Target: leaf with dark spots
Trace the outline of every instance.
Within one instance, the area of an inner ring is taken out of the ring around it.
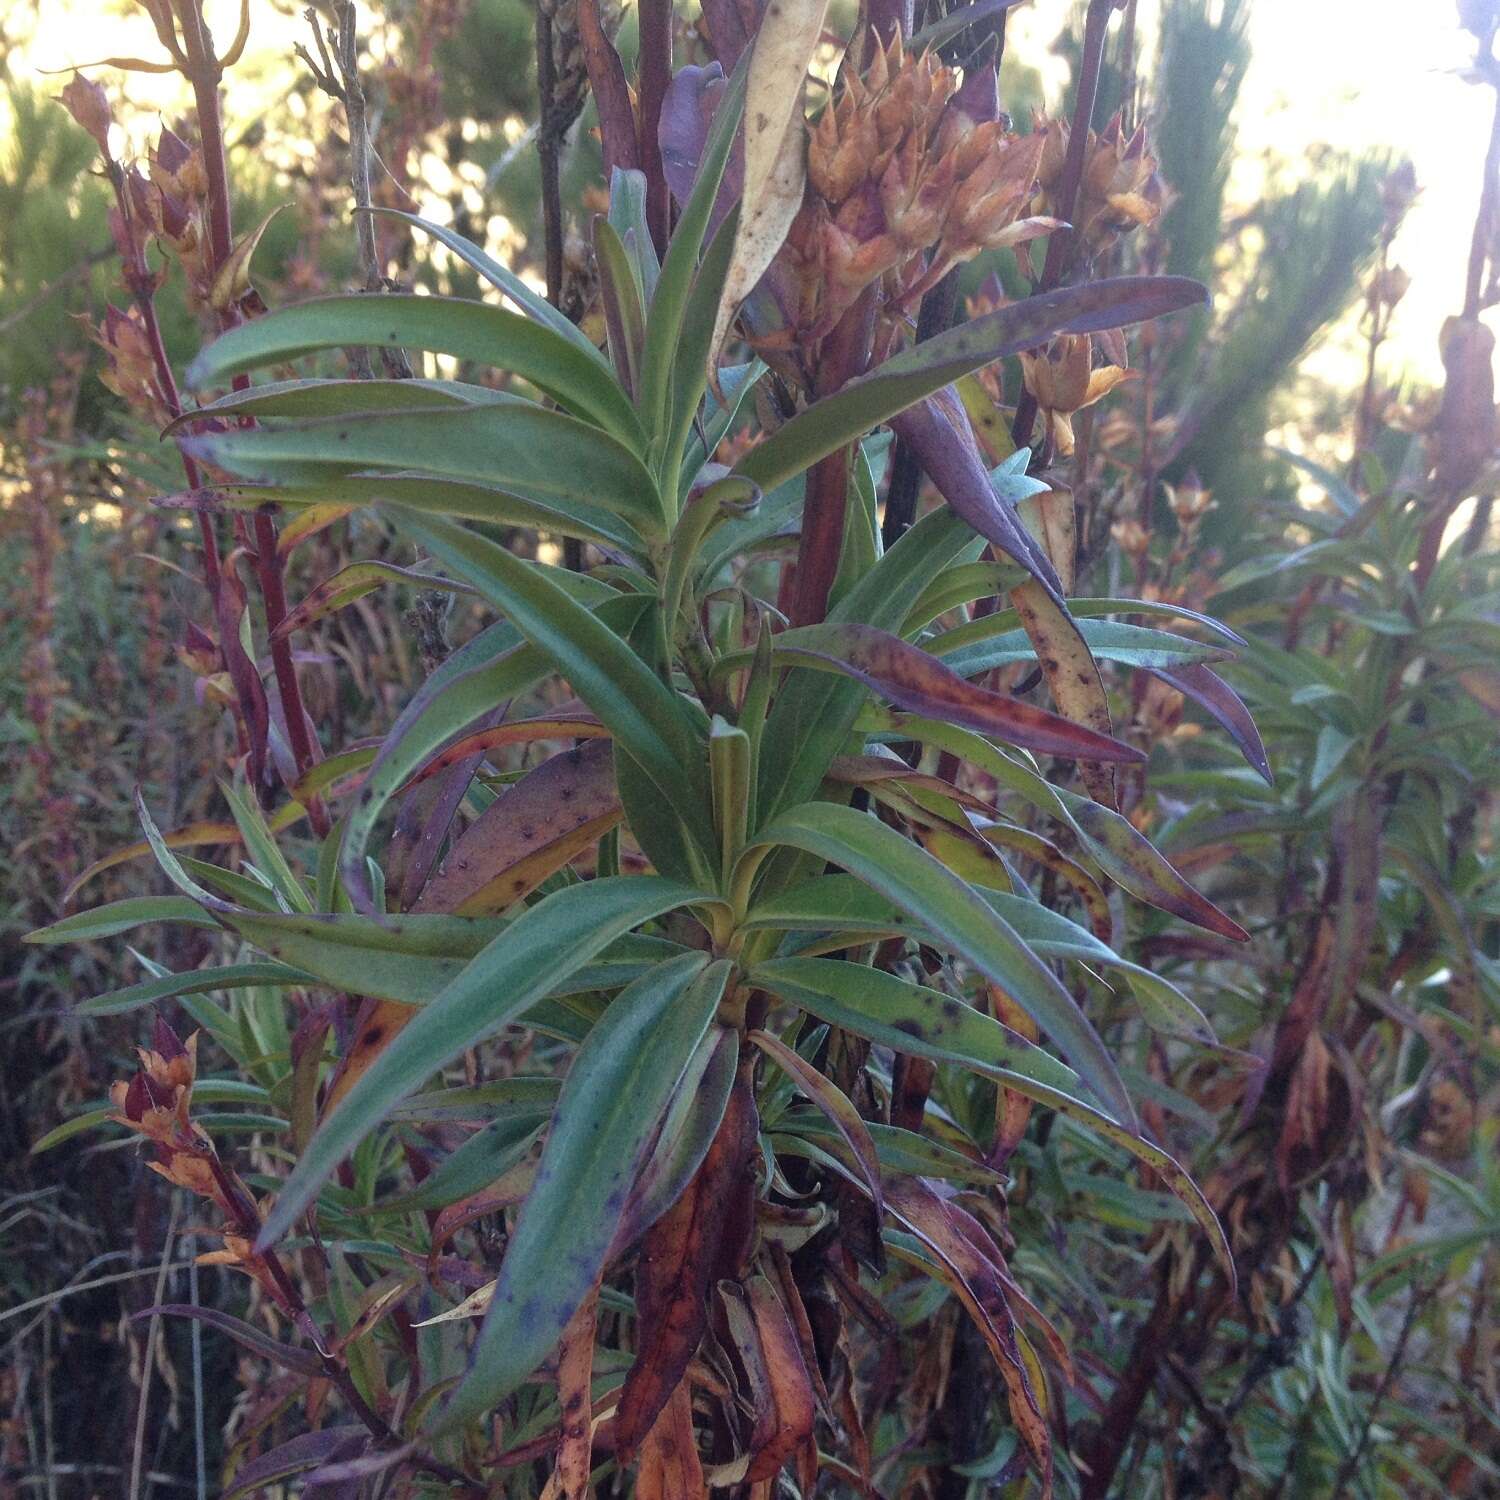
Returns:
[[[562,1412],[561,1429],[555,1476],[557,1500],[588,1500],[592,1444],[591,1382],[599,1290],[596,1284],[563,1331],[558,1354],[558,1397]]]
[[[685,1192],[645,1236],[636,1272],[637,1347],[635,1359],[622,1390],[615,1427],[615,1439],[622,1462],[627,1463],[661,1415],[698,1348],[707,1325],[708,1288],[725,1274],[734,1275],[753,1226],[753,1198],[757,1161],[758,1121],[753,1092],[742,1075],[731,1090],[728,1107],[703,1163]]]
[[[1116,812],[1074,794],[1060,791],[1073,823],[1099,867],[1136,898],[1235,941],[1249,941],[1247,931],[1194,888],[1129,821]]]
[[[663,962],[619,993],[574,1056],[555,1110],[533,1188],[522,1207],[467,1374],[438,1419],[447,1431],[492,1409],[545,1359],[600,1275],[627,1203],[628,1193],[678,1081],[713,1019],[730,972],[729,963],[692,953]]]
[[[850,676],[904,709],[945,722],[956,724],[1038,752],[1073,758],[1087,757],[1132,763],[1145,761],[1143,753],[1089,726],[1079,724],[1006,695],[995,693],[964,680],[938,659],[894,635],[871,626],[850,623],[810,625],[775,636],[773,651],[777,657]]]
[[[171,1303],[154,1306],[132,1315],[137,1320],[158,1315],[174,1316],[197,1320],[219,1330],[251,1352],[267,1359],[299,1375],[311,1377],[324,1374],[323,1362],[315,1352],[290,1347],[273,1338],[262,1330],[215,1308],[186,1304]]]
[[[504,792],[455,842],[413,909],[423,912],[450,911],[463,916],[492,915],[506,910],[596,840],[623,816],[615,783],[612,748],[607,741],[597,740],[549,758]]]
[[[1034,647],[1049,690],[1060,712],[1069,720],[1101,735],[1112,736],[1113,727],[1107,697],[1096,661],[1064,604],[1034,583],[1027,582],[1012,591],[1010,598]],[[1078,771],[1093,799],[1112,809],[1118,808],[1114,771],[1108,766],[1081,759]]]
[[[1106,944],[1110,941],[1113,924],[1105,894],[1091,874],[1049,840],[1029,830],[1006,823],[986,821],[979,830],[991,845],[1014,849],[1055,874],[1073,888],[1083,905],[1095,935]],[[998,889],[1010,890],[1009,884]]]
[[[1231,686],[1205,663],[1192,663],[1173,668],[1155,670],[1154,674],[1203,708],[1229,733],[1251,767],[1270,785],[1274,785],[1274,778],[1262,739],[1247,706]]]
[[[1076,1092],[1080,1086],[1076,1073],[1015,1030],[1002,1025],[960,999],[874,968],[829,959],[788,957],[768,960],[751,971],[751,982],[785,998],[822,1020],[895,1050],[939,1062],[956,1063],[989,1074],[1028,1078],[1065,1092]]]
[[[400,582],[424,589],[452,593],[471,594],[475,592],[470,586],[435,575],[381,561],[360,561],[347,566],[318,585],[289,612],[271,634],[271,640],[280,640],[343,608],[388,582]]]

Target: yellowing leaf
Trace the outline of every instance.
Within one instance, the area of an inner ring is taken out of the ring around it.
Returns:
[[[1053,700],[1062,716],[1098,734],[1111,737],[1113,727],[1105,689],[1092,653],[1071,617],[1033,580],[1012,589],[1010,598],[1033,645]],[[1096,761],[1079,760],[1079,771],[1091,798],[1114,811],[1118,808],[1113,767]]]
[[[717,356],[733,315],[774,258],[801,204],[806,171],[806,124],[802,110],[806,72],[821,34],[827,0],[771,0],[762,21],[749,67],[745,114],[745,179],[735,240],[710,343],[709,378],[717,390]]]
[[[270,223],[287,205],[282,205],[274,209],[253,229],[240,238],[216,273],[210,295],[210,304],[215,311],[222,313],[229,311],[253,288],[250,279],[250,265],[254,252]]]

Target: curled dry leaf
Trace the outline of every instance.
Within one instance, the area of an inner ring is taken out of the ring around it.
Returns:
[[[210,304],[216,312],[227,313],[254,291],[250,278],[250,264],[258,244],[272,221],[287,205],[280,205],[270,213],[254,228],[241,237],[216,273],[210,293]]]
[[[711,1283],[737,1266],[752,1227],[758,1121],[752,1091],[742,1075],[733,1086],[725,1115],[705,1160],[681,1199],[646,1233],[636,1274],[637,1338],[636,1358],[621,1393],[614,1440],[622,1462],[627,1462],[653,1428],[667,1419],[664,1412],[697,1350],[707,1324],[707,1297]]]
[[[827,0],[769,0],[755,43],[748,74],[745,116],[745,182],[735,240],[710,343],[709,378],[716,391],[718,354],[736,309],[754,287],[778,251],[802,203],[806,171],[806,124],[802,113],[805,75],[821,34]]]
[[[677,1384],[641,1445],[641,1457],[635,1494],[638,1500],[706,1500],[708,1493],[694,1435],[690,1387],[685,1378]]]
[[[591,1380],[597,1323],[598,1286],[578,1308],[563,1333],[558,1354],[558,1394],[562,1412],[561,1434],[553,1483],[559,1500],[587,1500],[592,1448]]]

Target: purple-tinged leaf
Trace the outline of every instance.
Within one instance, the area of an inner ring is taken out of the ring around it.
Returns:
[[[1205,710],[1229,733],[1251,767],[1270,785],[1274,785],[1274,778],[1262,739],[1247,706],[1231,686],[1204,663],[1192,663],[1175,668],[1154,670],[1154,675],[1178,690]]]
[[[327,1464],[352,1458],[363,1452],[372,1437],[363,1425],[343,1425],[301,1435],[249,1461],[238,1470],[229,1486],[221,1492],[221,1500],[235,1500],[295,1474]]]
[[[1146,759],[1140,751],[1112,737],[1015,698],[993,692],[964,680],[927,652],[875,627],[850,623],[810,626],[775,637],[774,654],[851,676],[899,706],[922,715],[966,727],[1045,754],[1133,763]]]
[[[689,65],[677,71],[663,99],[659,138],[664,172],[671,192],[679,205],[685,204],[692,192],[715,113],[729,85],[724,72],[716,63],[704,67]],[[711,214],[706,239],[710,239],[744,191],[744,152],[742,140],[735,139]]]
[[[1091,332],[1152,318],[1205,301],[1207,293],[1200,283],[1182,277],[1124,277],[1064,288],[1024,299],[921,342],[798,414],[743,459],[736,468],[768,492],[824,457],[971,372],[1001,358],[1037,346],[1060,332]],[[1024,548],[1013,554],[1021,561],[1032,554]],[[970,502],[993,508],[994,498]],[[981,496],[990,491],[986,475]],[[936,462],[939,453],[923,454]],[[1053,575],[1049,564],[1041,576]]]
[[[290,1347],[273,1338],[262,1330],[217,1309],[189,1304],[172,1303],[151,1307],[133,1315],[133,1321],[163,1315],[194,1319],[219,1330],[253,1353],[268,1359],[297,1374],[307,1376],[322,1376],[325,1367],[318,1355],[312,1351]]]
[[[947,503],[978,533],[1027,570],[1055,599],[1061,599],[1061,583],[1051,562],[1011,509],[995,493],[966,415],[957,399],[944,400],[945,392],[893,417],[890,424],[899,438],[906,442]]]
[[[390,1468],[406,1460],[416,1451],[416,1443],[407,1443],[396,1447],[366,1452],[355,1457],[330,1462],[307,1474],[305,1482],[308,1486],[342,1484],[362,1479]]]

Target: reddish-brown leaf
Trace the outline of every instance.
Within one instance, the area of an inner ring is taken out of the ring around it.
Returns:
[[[459,739],[433,758],[407,783],[408,787],[415,786],[454,764],[475,755],[508,745],[552,739],[586,739],[607,738],[610,732],[587,712],[578,711],[517,720],[481,729]]]
[[[688,1382],[684,1379],[678,1382],[663,1405],[659,1415],[641,1442],[640,1464],[635,1489],[636,1500],[707,1500],[708,1495],[693,1428],[691,1398]]]
[[[502,912],[599,837],[623,815],[615,782],[612,745],[604,740],[553,756],[523,777],[501,796],[458,838],[413,910],[473,916]]]
[[[743,1074],[735,1082],[723,1120],[704,1161],[684,1195],[645,1235],[636,1274],[637,1355],[622,1390],[615,1429],[616,1448],[625,1464],[660,1417],[698,1347],[706,1327],[708,1290],[719,1277],[736,1274],[746,1250],[753,1221],[753,1199],[758,1119],[748,1079]]]
[[[788,1461],[800,1453],[811,1439],[816,1409],[812,1388],[791,1321],[766,1277],[752,1277],[745,1287],[721,1286],[729,1328],[742,1362],[756,1419],[750,1441],[750,1465],[743,1476],[750,1485],[774,1478]]]
[[[887,1204],[890,1214],[907,1228],[934,1258],[940,1274],[964,1306],[988,1346],[1005,1383],[1011,1416],[1042,1479],[1044,1500],[1050,1500],[1054,1488],[1051,1438],[1043,1410],[1044,1393],[1034,1389],[1027,1361],[1018,1342],[1004,1288],[992,1262],[977,1249],[944,1202],[921,1179],[905,1178],[887,1185]]]
[[[1137,763],[1145,759],[1141,752],[1111,737],[1105,708],[1104,727],[1063,717],[967,681],[927,652],[875,627],[856,624],[810,626],[789,640],[779,639],[775,648],[778,655],[834,669],[861,682],[900,707],[937,720],[952,723],[1048,755]],[[1083,647],[1090,669],[1094,662]]]

